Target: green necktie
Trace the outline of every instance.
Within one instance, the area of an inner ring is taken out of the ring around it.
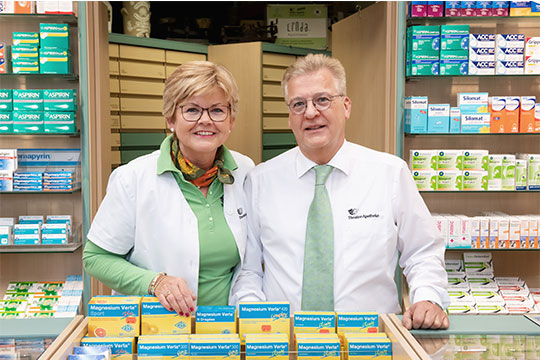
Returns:
[[[318,165],[313,168],[316,173],[316,179],[314,195],[308,214],[304,255],[303,285],[302,288],[302,310],[321,311],[334,311],[334,235],[332,211],[328,193],[325,184],[326,180],[333,169],[331,165]]]

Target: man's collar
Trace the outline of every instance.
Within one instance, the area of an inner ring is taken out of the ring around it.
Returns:
[[[341,147],[334,156],[327,164],[332,166],[337,169],[338,169],[347,175],[350,173],[350,160],[347,155],[350,144],[345,140]],[[308,158],[301,152],[299,147],[296,158],[296,173],[298,178],[303,176],[312,168],[318,164]]]

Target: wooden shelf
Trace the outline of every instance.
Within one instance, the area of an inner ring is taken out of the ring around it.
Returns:
[[[72,243],[63,245],[6,245],[0,246],[0,253],[72,253],[78,250],[82,246],[81,242]]]
[[[463,16],[459,17],[412,17],[407,19],[407,26],[418,25],[432,25],[455,24],[486,25],[494,24],[493,26],[497,25],[518,26],[537,26],[540,21],[540,17],[528,16],[487,16],[483,17],[477,16],[472,17]]]
[[[78,22],[78,18],[73,14],[2,14],[0,17],[0,21],[13,21],[30,20],[45,21],[66,23],[72,25],[77,26]]]

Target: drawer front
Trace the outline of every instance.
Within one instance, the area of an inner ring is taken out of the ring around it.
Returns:
[[[157,64],[143,63],[134,61],[124,60],[119,61],[119,67],[120,75],[123,76],[141,77],[148,78],[165,79],[165,66],[162,64]]]
[[[120,45],[119,52],[119,57],[122,59],[127,59],[147,61],[156,62],[165,62],[165,50],[161,49],[150,48],[144,47],[125,45]]]
[[[166,123],[164,117],[160,115],[122,115],[120,121],[121,125],[123,129],[166,129]]]
[[[109,59],[109,71],[110,75],[119,75],[119,64],[117,60],[113,60]]]
[[[113,93],[119,93],[120,91],[120,86],[119,79],[117,78],[110,78],[110,92]]]
[[[283,99],[283,95],[281,87],[281,85],[273,84],[263,84],[263,97],[270,97],[279,98]]]
[[[262,142],[263,148],[269,148],[286,147],[290,148],[296,146],[296,140],[293,133],[290,130],[289,132],[275,133],[264,133],[263,135]]]
[[[206,61],[206,55],[204,54],[191,53],[178,51],[166,50],[165,53],[165,62],[168,64],[175,64],[179,65],[191,61]]]
[[[266,114],[283,114],[288,115],[288,108],[284,101],[278,100],[275,101],[271,100],[266,100],[264,101],[263,102],[263,113]]]
[[[119,129],[120,127],[120,115],[115,114],[111,114],[110,116],[111,120],[111,129]]]
[[[162,142],[166,136],[165,132],[157,133],[143,133],[139,132],[135,133],[127,133],[125,132],[120,134],[121,144],[122,147],[146,147],[159,148]]]
[[[147,112],[156,112],[160,113],[162,110],[162,99],[132,98],[122,97],[120,103],[120,111]]]
[[[110,97],[110,111],[119,111],[120,109],[120,99],[117,97]]]
[[[111,146],[113,147],[117,147],[121,146],[120,133],[111,133]]]
[[[273,68],[263,67],[263,81],[281,82],[284,72],[285,74],[285,69],[279,69]]]
[[[111,164],[113,165],[117,165],[121,164],[121,152],[118,150],[112,150],[111,153]]]
[[[162,96],[164,88],[164,82],[160,81],[153,81],[149,80],[145,81],[141,81],[128,79],[120,79],[119,85],[121,94],[149,95],[153,95]]]
[[[109,43],[109,57],[114,58],[118,58],[119,56],[119,45],[117,44],[113,44]]]
[[[270,53],[264,52],[262,57],[263,65],[279,66],[286,67],[287,67],[292,64],[296,61],[296,56],[292,55],[278,54],[274,53]]]
[[[280,116],[282,117],[272,116],[267,116],[263,117],[263,130],[290,130],[289,128],[288,121],[288,117]]]

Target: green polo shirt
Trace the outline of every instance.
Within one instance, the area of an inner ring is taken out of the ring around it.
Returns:
[[[227,305],[234,268],[239,264],[240,259],[236,243],[233,234],[228,225],[224,216],[223,201],[224,190],[223,183],[215,179],[210,186],[206,198],[195,185],[185,179],[180,170],[175,167],[170,155],[171,142],[172,136],[168,136],[161,144],[159,157],[157,163],[157,173],[161,174],[168,171],[172,173],[198,221],[199,247],[199,264],[198,305]],[[224,168],[232,171],[237,169],[237,164],[228,149],[224,146]]]

